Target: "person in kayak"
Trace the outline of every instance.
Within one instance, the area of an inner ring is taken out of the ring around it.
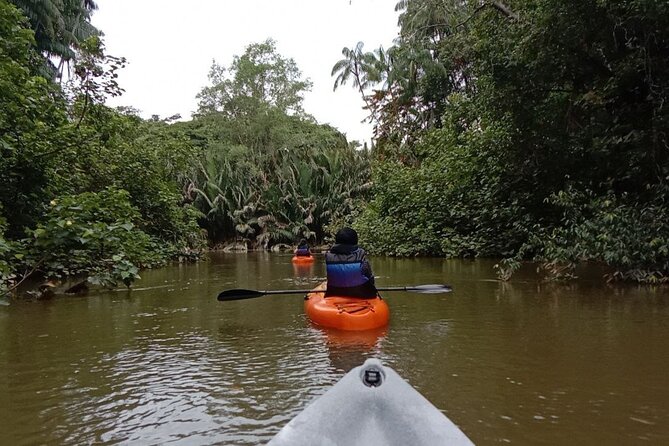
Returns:
[[[304,238],[300,240],[300,241],[297,248],[294,252],[295,256],[302,257],[306,257],[311,256],[311,254],[308,243],[307,242]]]
[[[327,287],[325,297],[332,296],[372,298],[378,294],[374,283],[374,278],[371,267],[366,257],[366,252],[358,246],[358,234],[352,228],[342,228],[335,234],[335,243],[325,255],[327,276]]]

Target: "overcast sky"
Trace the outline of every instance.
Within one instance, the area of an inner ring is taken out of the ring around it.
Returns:
[[[261,42],[270,37],[276,40],[279,53],[296,61],[304,76],[312,80],[313,88],[305,97],[304,108],[321,123],[329,123],[346,134],[349,140],[370,141],[372,126],[359,122],[365,117],[360,96],[349,83],[333,92],[334,79],[330,75],[332,67],[341,57],[343,46],[351,47],[363,40],[366,52],[383,45],[386,49],[397,35],[397,14],[394,10],[396,0],[97,0],[99,10],[94,13],[92,23],[103,32],[108,55],[127,57],[128,64],[119,75],[120,86],[126,90],[123,96],[109,100],[108,105],[122,105],[136,107],[145,118],[155,114],[166,117],[179,113],[186,119],[197,109],[196,95],[208,82],[207,75],[213,59],[227,67],[231,63],[233,55],[241,55],[250,43]]]

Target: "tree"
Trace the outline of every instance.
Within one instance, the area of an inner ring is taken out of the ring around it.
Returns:
[[[231,118],[256,113],[261,109],[269,107],[290,115],[303,115],[302,103],[303,99],[302,95],[311,89],[311,81],[302,79],[300,71],[292,58],[286,59],[277,53],[275,40],[269,39],[264,42],[249,45],[242,56],[235,56],[230,68],[226,69],[214,62],[209,75],[211,86],[203,88],[199,95],[199,115],[215,112],[220,112]]]
[[[82,42],[89,37],[100,36],[100,32],[90,22],[91,15],[97,8],[97,4],[92,0],[11,0],[28,18],[35,35],[35,39],[38,51],[46,56],[45,63],[52,75],[62,75],[62,71],[65,66],[75,59],[77,49]],[[54,65],[48,58],[56,58],[60,60],[58,66]]]
[[[359,152],[349,146],[344,135],[332,127],[318,124],[301,110],[302,93],[310,86],[310,82],[301,79],[299,70],[293,61],[277,54],[274,42],[270,40],[263,43],[250,45],[242,56],[235,56],[229,71],[215,63],[210,73],[211,85],[200,92],[200,112],[192,123],[183,124],[195,144],[201,147],[203,153],[194,181],[197,197],[195,203],[205,216],[201,221],[214,243],[236,238],[257,247],[266,248],[279,243],[292,243],[296,237],[322,241],[331,222],[344,220],[369,188],[369,160],[366,152]]]
[[[333,90],[336,91],[339,86],[344,85],[352,78],[353,86],[358,89],[368,109],[369,104],[365,90],[378,80],[374,76],[373,65],[369,64],[367,59],[362,51],[364,45],[363,42],[358,42],[352,50],[345,46],[342,50],[342,55],[345,57],[334,64],[330,75],[336,76]]]
[[[404,254],[497,255],[538,259],[548,265],[547,270],[563,274],[580,261],[601,261],[612,267],[615,277],[646,281],[669,280],[669,255],[664,247],[669,234],[666,224],[669,173],[668,110],[665,105],[669,97],[669,3],[640,0],[535,0],[523,2],[406,0],[399,3],[401,32],[392,52],[389,80],[372,98],[372,107],[379,112],[377,143],[385,158],[375,169],[375,200],[359,222],[368,236],[377,238],[379,251]],[[395,236],[397,226],[414,238],[407,245]],[[398,197],[401,190],[411,190],[409,197]],[[387,151],[388,145],[397,145],[399,150]]]
[[[43,155],[53,149],[53,144],[65,122],[65,104],[57,89],[47,80],[33,74],[39,64],[39,57],[33,49],[33,33],[27,26],[26,20],[14,6],[2,1],[0,5],[0,59],[0,133],[0,205],[7,218],[7,236],[14,239],[23,235],[24,227],[32,225],[40,212],[39,204],[44,200],[50,170],[57,164],[51,160],[44,160]]]
[[[193,256],[200,241],[196,220],[197,212],[182,202],[181,187],[190,171],[195,151],[185,136],[164,122],[143,122],[139,117],[121,113],[103,105],[106,96],[120,94],[121,90],[116,82],[116,72],[123,64],[123,59],[105,56],[100,38],[94,37],[79,43],[75,75],[67,89],[36,73],[43,59],[35,49],[34,34],[26,19],[15,6],[0,0],[0,152],[0,292],[10,292],[29,276],[64,279],[80,275],[98,283],[112,285],[119,280],[128,284],[137,277],[138,267],[160,264],[175,255]]]

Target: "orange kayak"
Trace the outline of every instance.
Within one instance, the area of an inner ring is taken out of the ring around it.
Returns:
[[[389,309],[384,300],[379,297],[368,299],[332,296],[325,298],[323,293],[318,290],[325,290],[326,284],[322,283],[305,297],[305,312],[312,322],[320,326],[344,330],[354,331],[369,330],[382,327],[388,324],[390,314]]]
[[[314,262],[314,257],[310,255],[308,256],[293,256],[292,258],[292,262],[298,264],[306,264]]]

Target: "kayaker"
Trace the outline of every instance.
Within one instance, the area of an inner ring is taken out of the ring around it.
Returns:
[[[335,243],[325,255],[327,276],[327,288],[325,296],[336,296],[349,297],[372,298],[378,294],[374,284],[374,278],[371,267],[366,257],[366,252],[358,246],[358,235],[356,231],[350,228],[342,228],[335,234]]]
[[[301,239],[294,253],[296,255],[294,256],[302,257],[306,257],[311,256],[311,254],[308,243],[307,242],[305,238]]]

